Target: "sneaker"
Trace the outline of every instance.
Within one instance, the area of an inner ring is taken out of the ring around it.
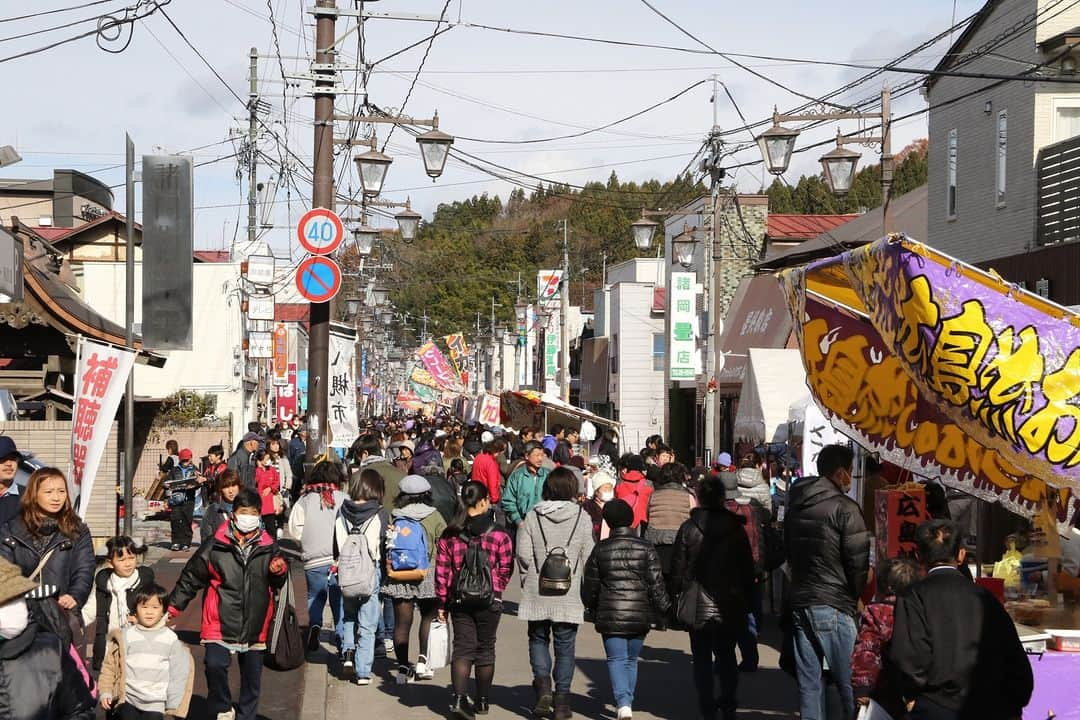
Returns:
[[[217,714],[217,720],[235,720],[235,709],[229,709],[228,711],[222,712]]]
[[[632,720],[632,711],[630,706],[620,706],[617,711],[617,720]]]
[[[354,668],[355,649],[345,649],[342,654],[342,665],[344,669],[349,670]]]
[[[415,678],[418,680],[431,680],[434,676],[434,671],[427,667],[426,656],[420,655],[415,666]]]
[[[410,671],[408,666],[400,665],[398,669],[395,681],[397,685],[404,685],[408,683]]]
[[[394,647],[394,641],[390,638],[388,638],[383,641],[384,649],[387,654],[393,653],[395,648]]]
[[[177,544],[178,543],[173,543],[170,549],[175,552],[181,550],[181,545]]]
[[[371,677],[358,677],[354,679],[354,683],[358,686],[367,686],[371,684]]]
[[[319,649],[320,643],[320,638],[321,626],[314,624],[309,627],[307,639],[307,652],[315,652]]]

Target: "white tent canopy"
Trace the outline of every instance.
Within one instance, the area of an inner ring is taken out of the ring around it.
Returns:
[[[793,402],[809,396],[805,372],[798,349],[767,349],[751,348],[734,425],[734,435],[736,439],[754,442],[784,442],[788,441],[789,417]]]

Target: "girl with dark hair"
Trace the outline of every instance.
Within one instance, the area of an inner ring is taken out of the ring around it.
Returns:
[[[427,569],[394,570],[387,556],[387,579],[380,592],[394,601],[394,648],[398,663],[397,684],[406,684],[411,674],[418,680],[432,679],[433,673],[427,666],[428,643],[431,625],[437,611],[434,569],[438,539],[446,528],[446,522],[433,504],[430,481],[419,475],[409,475],[402,479],[391,516],[394,528],[388,531],[388,539],[418,524],[423,530],[427,554]],[[419,633],[419,654],[415,668],[410,668],[409,655],[409,639],[415,611],[418,606],[421,614]]]
[[[82,522],[72,506],[65,475],[58,468],[41,468],[32,474],[22,495],[19,515],[0,529],[0,557],[17,564],[28,578],[44,559],[40,574],[38,591],[33,595],[38,598],[55,597],[58,605],[65,610],[81,609],[90,596],[96,566],[89,528]]]
[[[155,575],[151,568],[139,565],[140,558],[148,549],[144,546],[137,546],[132,538],[125,536],[118,536],[109,539],[106,544],[106,566],[96,574],[94,585],[95,591],[81,610],[84,625],[95,624],[92,664],[95,671],[100,670],[105,654],[107,636],[111,631],[123,629],[129,625],[129,601],[137,591],[154,583]]]
[[[281,482],[273,453],[267,450],[257,450],[254,457],[256,465],[255,473],[256,487],[261,498],[261,504],[262,522],[267,532],[271,537],[276,539],[278,526],[278,516],[281,511]]]
[[[227,468],[220,473],[215,484],[216,499],[206,507],[200,527],[200,544],[205,543],[228,518],[232,511],[232,504],[243,485],[239,474],[234,470]]]
[[[462,508],[438,541],[435,571],[435,587],[439,605],[439,619],[444,622],[448,613],[454,626],[451,674],[454,698],[451,707],[451,717],[471,719],[474,713],[485,714],[489,712],[489,696],[494,677],[496,636],[502,610],[502,594],[509,582],[513,569],[513,543],[508,533],[496,525],[487,487],[480,482],[468,481],[461,487]],[[464,572],[473,578],[490,572],[491,598],[464,597],[456,585]],[[469,675],[476,669],[476,700],[470,703],[467,693]],[[486,568],[476,567],[479,562],[486,562]]]

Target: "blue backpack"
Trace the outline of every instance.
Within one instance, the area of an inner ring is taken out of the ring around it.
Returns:
[[[395,571],[416,570],[426,570],[429,566],[429,556],[425,530],[420,522],[414,519],[405,517],[396,517],[388,535],[387,545],[391,568]]]

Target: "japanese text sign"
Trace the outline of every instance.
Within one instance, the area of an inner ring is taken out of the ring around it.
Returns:
[[[287,383],[288,375],[288,357],[289,353],[288,342],[288,332],[284,323],[278,323],[273,332],[272,346],[273,348],[273,384],[277,386],[283,385]]]
[[[428,341],[416,352],[425,367],[440,388],[449,390],[458,388],[457,375],[451,367],[448,360],[432,341]]]
[[[297,363],[288,363],[287,368],[287,384],[276,387],[275,410],[277,422],[290,423],[297,410]]]
[[[68,484],[69,495],[80,516],[85,519],[94,480],[106,446],[111,426],[125,389],[126,382],[135,358],[135,353],[121,348],[96,343],[80,337],[77,363]]]
[[[695,281],[695,273],[673,272],[671,276],[671,287],[668,292],[670,325],[669,353],[669,380],[684,380],[695,379],[697,372],[695,328],[697,322]]]
[[[359,422],[353,364],[355,345],[355,339],[331,334],[329,347],[330,365],[330,380],[327,411],[331,437],[330,447],[349,448],[359,435]]]
[[[480,404],[479,415],[479,422],[484,425],[488,426],[492,426],[500,424],[500,412],[501,404],[499,396],[487,393],[485,393]]]
[[[895,559],[899,557],[914,558],[916,549],[915,534],[917,527],[928,518],[926,510],[926,493],[921,490],[877,490],[875,500],[875,512],[877,536],[877,557],[879,561],[885,559]]]

